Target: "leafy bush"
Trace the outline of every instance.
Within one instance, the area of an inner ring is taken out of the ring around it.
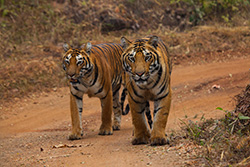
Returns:
[[[233,14],[241,9],[245,9],[247,10],[250,6],[250,0],[171,0],[171,3],[178,3],[183,2],[188,4],[193,7],[191,12],[192,12],[190,19],[191,22],[195,22],[197,24],[205,18],[203,17],[209,17],[213,16],[216,17],[220,16],[224,21],[228,22],[230,18],[231,18]]]

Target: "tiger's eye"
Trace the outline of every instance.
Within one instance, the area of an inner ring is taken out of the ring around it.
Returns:
[[[150,53],[148,53],[144,56],[146,57],[144,58],[146,62],[150,60],[152,57]]]
[[[80,65],[84,62],[83,59],[84,58],[79,58],[77,61],[77,65],[79,66]]]
[[[78,66],[82,64],[84,62],[82,61],[78,61],[77,64]]]

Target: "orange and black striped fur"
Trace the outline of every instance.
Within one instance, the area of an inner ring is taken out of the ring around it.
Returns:
[[[97,97],[100,99],[102,108],[102,122],[101,126],[99,130],[99,135],[111,135],[113,132],[113,130],[119,130],[120,128],[121,116],[122,112],[119,100],[119,90],[121,86],[122,82],[122,75],[124,75],[121,62],[121,55],[123,51],[121,45],[108,43],[107,44],[91,45],[91,43],[87,43],[85,46],[78,49],[72,49],[67,43],[63,46],[66,53],[63,57],[63,67],[66,73],[66,77],[68,78],[69,82],[71,95],[70,96],[70,105],[72,125],[72,132],[69,137],[70,140],[80,139],[82,135],[82,127],[81,118],[83,105],[82,100],[84,94],[86,94],[90,97]],[[114,113],[113,129],[112,128],[112,109]]]
[[[131,42],[124,37],[121,38],[121,40],[124,51],[122,55],[122,61],[123,67],[126,72],[125,80],[128,93],[128,100],[132,115],[132,120],[134,127],[134,137],[131,144],[145,144],[150,141],[152,145],[163,145],[167,143],[165,133],[165,129],[169,113],[171,102],[171,86],[170,84],[172,67],[169,55],[166,46],[161,39],[156,36],[152,36],[148,38],[138,39],[133,42]],[[154,101],[154,106],[153,123],[151,122],[151,116],[149,108],[149,101]],[[145,113],[147,117],[149,122],[149,125],[152,124],[152,131],[148,126],[146,122]]]

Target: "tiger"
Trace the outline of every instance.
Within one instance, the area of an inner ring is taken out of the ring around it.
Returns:
[[[122,112],[121,105],[119,101],[119,91],[122,83],[122,79],[124,72],[122,67],[121,56],[123,49],[120,44],[109,43],[94,45],[89,42],[85,45],[74,49],[66,43],[63,46],[65,53],[63,56],[63,68],[65,72],[66,77],[69,83],[70,95],[70,107],[71,115],[72,131],[68,138],[70,140],[74,140],[81,139],[83,135],[82,124],[81,120],[82,116],[83,102],[83,95],[86,94],[90,97],[98,97],[101,102],[102,112],[101,116],[102,122],[99,131],[99,135],[112,135],[114,130],[120,130],[121,118]],[[114,113],[113,122],[113,126],[112,123],[112,109]]]
[[[132,143],[134,145],[151,143],[149,144],[153,146],[158,145],[164,145],[169,142],[166,137],[165,130],[170,109],[171,101],[171,80],[172,64],[168,50],[164,42],[157,36],[152,36],[144,38],[138,39],[134,41],[130,41],[124,37],[121,38],[121,43],[124,50],[121,57],[122,59],[122,65],[125,71],[125,77],[126,87],[128,94],[128,101],[132,117],[132,121],[134,129]],[[153,122],[151,122],[151,114],[149,108],[149,101],[153,101],[154,105]],[[150,128],[147,126],[145,115],[146,114]]]

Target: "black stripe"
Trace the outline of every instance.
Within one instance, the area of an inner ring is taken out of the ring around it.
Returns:
[[[120,50],[119,54],[121,54],[123,52],[123,48],[122,48],[121,44],[116,45],[118,44],[114,45]]]
[[[161,89],[157,94],[158,95],[159,95],[165,90],[166,84],[164,84],[164,85]]]
[[[162,74],[162,67],[160,65],[160,68],[158,72],[158,76],[157,80],[153,86],[152,88],[151,86],[151,89],[155,87],[159,82],[161,78]]]
[[[146,113],[147,119],[148,119],[148,123],[150,127],[151,130],[152,128],[152,122],[153,124],[151,113],[150,115],[150,111],[149,109]]]
[[[151,130],[152,128],[152,123],[153,123],[151,115],[149,106],[149,102],[147,100],[146,105],[147,110],[148,109],[145,114],[146,114],[147,120],[148,118],[148,123],[150,127]]]
[[[82,108],[79,108],[79,112],[82,113]]]
[[[164,113],[162,114],[164,115],[168,115],[170,113],[168,112]]]
[[[77,96],[78,95],[74,95],[71,91],[71,93],[76,99],[81,100],[82,100],[82,98]]]
[[[131,71],[129,69],[129,64],[128,66],[125,60],[126,58],[129,54],[129,53],[125,54],[124,53],[123,59],[124,59],[123,63],[123,67],[126,69],[124,70],[131,73]]]
[[[159,88],[162,87],[160,91],[157,95],[161,94],[164,89],[165,89],[166,85],[168,85],[167,82],[169,78],[169,76],[168,78],[166,74],[165,77]],[[162,86],[163,84],[163,88]],[[166,78],[167,78],[167,79],[166,80]]]
[[[129,95],[134,102],[136,103],[143,104],[145,102],[140,102],[135,100],[131,95],[129,91],[128,90]]]
[[[73,86],[74,89],[78,91],[79,91],[78,87],[77,86]]]
[[[117,95],[116,94],[120,89],[120,87],[114,91],[113,92],[113,96]]]
[[[103,48],[105,47],[100,48],[102,47],[100,47],[97,45],[94,46],[96,47],[103,53],[103,57],[104,55],[107,61],[108,61],[107,55],[105,54],[102,48]]]
[[[159,66],[158,66],[151,71],[150,72],[151,74],[155,72],[155,71],[159,69]]]
[[[127,88],[124,88],[121,95],[121,101],[124,101],[126,97]]]
[[[159,88],[163,86],[163,84],[165,84],[167,79],[168,79],[167,73],[165,76],[164,74],[164,78],[163,81],[159,87]]]
[[[145,98],[143,96],[139,95],[135,89],[134,88],[133,83],[131,83],[131,86],[133,91],[136,96],[140,98]]]
[[[109,86],[109,90],[108,90],[106,95],[103,97],[99,99],[103,99],[102,100],[106,98],[110,90],[110,88]]]
[[[153,80],[149,82],[148,83],[149,86],[152,82],[153,84]]]
[[[105,79],[100,89],[95,93],[94,94],[96,95],[102,92],[105,82]]]
[[[121,49],[120,47],[122,46],[119,47],[119,45],[113,43],[109,44],[111,43],[106,44],[116,51],[114,56],[118,54],[120,58],[122,52],[124,51],[122,50]],[[118,59],[119,63],[121,60],[122,59]],[[120,49],[120,52],[119,50]]]
[[[121,100],[120,104],[121,104],[122,113],[125,114],[123,111],[124,107],[124,102],[127,94],[127,90],[128,89],[124,88],[121,95],[121,99],[119,100]]]
[[[169,93],[168,91],[165,95],[155,100],[156,101],[160,100],[166,97],[166,95],[167,97]]]
[[[84,75],[88,78],[92,73],[93,69],[93,68],[92,64],[89,69],[88,68]]]
[[[113,46],[115,46],[107,43],[105,47],[106,51],[107,49],[111,55],[112,54],[112,50],[111,52],[110,48],[114,50]],[[115,49],[115,51],[116,51],[116,50]]]
[[[89,57],[87,55],[87,60],[88,66],[91,66]]]
[[[136,113],[142,114],[144,112],[147,107],[146,105],[140,112],[138,112]]]
[[[130,109],[129,104],[127,104],[124,112],[122,109],[122,115],[127,115],[128,114]]]
[[[154,117],[155,115],[159,110],[163,108],[164,107],[160,107],[154,110]]]
[[[120,83],[122,78],[120,76],[119,78],[117,74],[115,78],[116,79],[114,79],[112,84],[112,88],[119,84]]]
[[[96,64],[96,62],[94,62],[95,70],[95,77],[93,82],[90,86],[90,87],[94,85],[96,83],[98,76],[98,68]]]
[[[119,107],[117,106],[113,106],[113,109],[117,109]]]
[[[143,88],[138,85],[136,86],[138,87],[142,90],[147,90],[147,88]],[[151,81],[150,83],[152,83]],[[148,84],[149,86],[149,83]]]
[[[157,52],[153,51],[153,52],[156,56],[157,63],[159,64],[160,60],[159,62],[159,56]]]
[[[85,71],[85,75],[90,74],[92,73],[93,67],[90,62],[89,56],[88,58],[87,56],[87,61],[89,68],[88,68],[86,73]],[[89,77],[88,75],[87,77]]]

